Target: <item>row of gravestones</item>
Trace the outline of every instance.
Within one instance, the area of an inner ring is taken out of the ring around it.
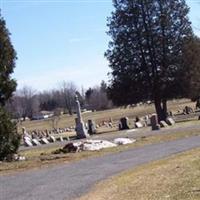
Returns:
[[[89,135],[96,134],[98,128],[105,126],[105,127],[109,128],[113,128],[113,123],[109,121],[110,122],[105,122],[104,120],[104,122],[100,124],[96,124],[95,121],[94,121],[90,119],[89,119],[87,123],[86,122],[85,126],[87,130]]]
[[[55,137],[54,136],[50,136],[49,138],[42,137],[44,138],[36,139],[37,138],[32,139],[29,135],[25,134],[23,137],[24,145],[29,147],[34,146],[39,146],[43,144],[47,144],[56,142],[57,141]],[[63,141],[63,137],[61,136],[57,139],[62,142]]]
[[[167,126],[171,126],[175,124],[175,120],[174,122],[173,118],[169,117],[166,119],[166,123],[165,121],[160,121],[160,122],[159,124],[157,114],[152,114],[150,118],[146,121],[150,121],[148,122],[144,121],[136,120],[135,124],[135,128],[141,128],[148,125],[151,125],[153,131],[154,130],[158,130],[163,127],[164,128],[169,127]],[[120,119],[119,128],[119,130],[123,130],[130,129],[129,125],[129,121],[128,117],[124,117]]]
[[[47,129],[43,131],[39,130],[27,131],[25,132],[33,139],[40,139],[44,137],[50,137],[50,135],[60,134],[66,132],[70,132],[74,131],[75,128],[73,127],[69,128],[61,128],[53,130],[47,130]],[[23,134],[24,132],[23,128],[24,129],[25,129],[23,126],[22,130]]]
[[[38,135],[29,134],[23,126],[22,130],[23,134],[23,141],[25,146],[37,146],[43,144],[49,144],[51,141],[51,143],[56,142],[56,138],[52,135],[47,135],[49,136],[45,135],[45,134],[39,137],[36,136]],[[58,139],[59,141],[63,141],[63,137],[61,135]]]
[[[136,117],[136,119],[134,123],[134,127],[137,128],[142,128],[150,125],[150,120],[148,115],[142,118]],[[124,117],[120,119],[119,126],[119,130],[123,130],[130,129],[129,123],[129,119],[128,117]]]
[[[61,133],[64,131],[72,131],[72,129],[57,129],[56,132],[48,131],[49,130],[41,131],[36,131],[27,132],[24,126],[22,129],[23,135],[23,139],[25,147],[26,146],[31,146],[38,145],[36,146],[43,144],[47,144],[51,142],[55,142],[56,140],[54,136],[50,134],[55,133]],[[97,130],[101,125],[96,125],[96,123],[92,120],[88,120],[88,123],[85,124],[87,130],[89,135],[96,134]],[[102,125],[109,127],[113,127],[111,122],[107,123],[108,122],[104,122]],[[63,139],[61,135],[58,139],[60,140],[58,141],[63,141]]]

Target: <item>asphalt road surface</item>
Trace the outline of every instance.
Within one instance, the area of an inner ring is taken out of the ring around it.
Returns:
[[[174,141],[150,145],[143,147],[103,156],[96,158],[91,158],[68,164],[62,164],[57,166],[35,170],[31,170],[24,172],[19,172],[13,175],[4,175],[0,176],[0,200],[5,200],[63,200],[61,199],[70,200],[80,196],[88,191],[93,185],[99,181],[107,178],[124,170],[131,169],[137,166],[151,161],[156,160],[181,152],[194,148],[200,147],[200,136],[195,136],[193,137],[187,138]]]

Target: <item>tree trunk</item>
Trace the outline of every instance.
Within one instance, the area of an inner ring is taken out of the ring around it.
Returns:
[[[163,117],[162,117],[164,121],[166,121],[167,115],[167,101],[168,100],[164,99],[162,101],[163,106],[162,104],[162,111],[163,109],[162,114],[163,112]]]
[[[155,106],[156,112],[158,116],[158,120],[159,122],[163,120],[165,121],[167,117],[167,101],[166,99],[162,99],[162,100],[159,98],[155,98],[155,104],[154,102]]]

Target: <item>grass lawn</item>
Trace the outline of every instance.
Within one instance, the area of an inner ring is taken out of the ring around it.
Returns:
[[[200,200],[200,148],[198,148],[187,152],[172,156],[166,159],[154,162],[140,166],[132,170],[124,172],[117,176],[111,178],[96,185],[90,192],[79,199],[80,200],[136,200],[163,200],[167,199],[172,200]]]
[[[51,154],[51,152],[57,149],[62,147],[60,143],[56,146],[52,147],[43,147],[26,150],[19,152],[19,154],[24,156],[28,159],[26,161],[14,162],[2,162],[0,165],[0,174],[11,173],[11,172],[20,171],[36,168],[47,167],[51,165],[62,163],[67,163],[71,162],[90,157],[99,156],[105,155],[105,154],[123,151],[132,148],[142,147],[142,146],[161,142],[174,140],[187,137],[196,135],[200,135],[200,128],[196,128],[191,130],[184,130],[167,134],[161,134],[153,136],[143,137],[139,138],[135,143],[128,145],[124,145],[112,148],[104,149],[99,151],[91,152],[87,151],[78,153],[58,154]]]
[[[133,108],[118,108],[102,111],[93,112],[87,113],[82,114],[83,118],[85,122],[89,119],[90,119],[94,120],[97,124],[103,121],[107,121],[111,118],[115,121],[119,121],[120,118],[126,116],[130,118],[134,118],[137,116],[143,116],[147,114],[150,114],[155,112],[154,105],[142,105],[144,106],[140,106]],[[45,119],[47,120],[43,120],[25,121],[18,125],[18,129],[20,133],[22,129],[22,127],[26,127],[27,130],[43,130],[47,129],[49,130],[53,129],[52,126],[52,120],[50,119]],[[181,99],[183,100],[169,101],[168,104],[168,109],[172,111],[183,110],[183,109],[187,104],[187,106],[191,106],[193,108],[195,107],[195,103],[187,99]],[[67,115],[63,115],[58,122],[58,127],[61,128],[73,126],[75,125],[75,119],[76,115],[71,116]]]

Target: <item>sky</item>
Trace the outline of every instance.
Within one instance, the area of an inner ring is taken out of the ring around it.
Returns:
[[[17,53],[16,67],[13,76],[17,81],[19,89],[25,86],[28,86],[40,91],[58,88],[62,81],[70,82],[74,82],[78,88],[88,88],[100,84],[101,80],[109,81],[108,73],[110,70],[106,59],[104,53],[108,47],[109,37],[106,33],[107,29],[107,17],[109,17],[113,9],[112,0],[0,0],[1,13],[11,34],[11,40]],[[186,0],[191,9],[189,15],[195,33],[200,36],[200,17],[198,12],[200,11],[200,0]]]

